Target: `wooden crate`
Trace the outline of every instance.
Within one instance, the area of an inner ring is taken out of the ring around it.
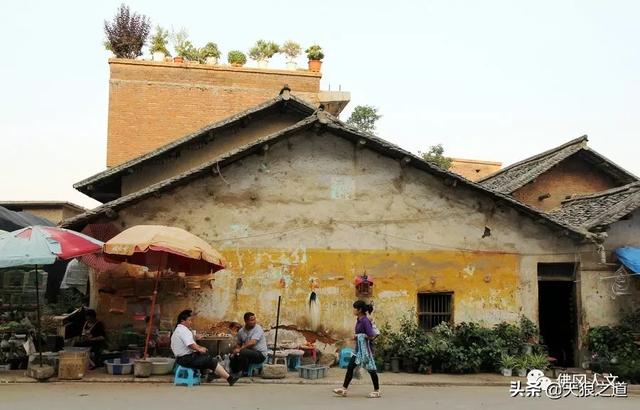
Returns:
[[[83,349],[77,348],[71,351],[66,350],[59,352],[59,356],[58,379],[65,380],[75,380],[82,379],[89,367],[89,349]]]

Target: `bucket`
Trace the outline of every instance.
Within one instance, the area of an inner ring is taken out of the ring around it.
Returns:
[[[134,373],[135,377],[146,378],[150,377],[152,372],[153,364],[151,361],[147,360],[139,359],[141,360],[135,360],[134,365]]]

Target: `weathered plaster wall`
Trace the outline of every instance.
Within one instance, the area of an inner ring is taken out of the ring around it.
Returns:
[[[129,194],[193,168],[222,154],[252,142],[261,137],[269,135],[294,124],[302,119],[301,115],[287,112],[283,113],[273,113],[262,118],[258,121],[251,121],[244,127],[238,127],[217,132],[212,135],[212,139],[206,143],[196,147],[191,147],[181,150],[179,156],[168,158],[164,158],[162,162],[158,162],[137,167],[134,173],[126,175],[122,178],[121,192],[123,196]]]
[[[616,269],[620,266],[618,262],[605,265],[600,264],[598,260],[590,259],[584,266],[582,287],[584,296],[585,310],[584,308],[585,321],[590,326],[596,326],[617,324],[624,313],[637,308],[637,302],[640,297],[640,277],[636,276],[625,277],[616,277]],[[616,248],[624,246],[640,246],[640,211],[636,211],[631,214],[629,219],[619,221],[611,225],[607,232],[608,236],[605,242],[608,260],[612,261],[615,259],[611,254]]]
[[[216,274],[214,289],[200,291],[185,299],[163,304],[164,314],[171,315],[188,306],[201,311],[200,325],[221,320],[239,320],[246,309],[256,312],[264,324],[274,324],[277,295],[284,296],[283,320],[304,327],[309,326],[308,301],[311,290],[316,290],[321,307],[321,327],[337,335],[346,335],[352,328],[351,304],[355,298],[352,278],[366,270],[376,281],[374,296],[377,321],[394,320],[401,313],[416,306],[418,291],[454,291],[454,321],[484,321],[488,325],[504,320],[516,320],[521,313],[537,321],[537,265],[539,261],[558,262],[575,260],[576,245],[567,238],[463,186],[449,187],[437,178],[366,149],[357,149],[350,142],[327,133],[308,132],[274,145],[265,154],[251,156],[222,170],[224,180],[218,176],[204,178],[119,211],[118,222],[123,228],[139,224],[168,224],[185,228],[222,249],[229,262],[229,268]],[[491,236],[482,238],[486,226],[491,229]]]
[[[612,251],[619,247],[630,246],[640,247],[640,210],[636,210],[629,215],[626,220],[621,220],[609,226],[607,233],[608,237],[605,244],[607,250]]]

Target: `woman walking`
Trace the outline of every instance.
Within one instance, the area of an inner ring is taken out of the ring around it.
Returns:
[[[359,300],[353,303],[353,312],[357,319],[355,327],[355,332],[356,348],[355,353],[351,358],[347,370],[342,388],[333,389],[334,393],[339,396],[347,396],[347,391],[353,377],[355,368],[360,365],[367,370],[371,377],[374,389],[368,396],[370,398],[377,398],[381,397],[381,393],[379,389],[379,381],[373,353],[373,345],[372,341],[377,335],[371,322],[368,316],[373,310],[373,306],[368,304],[361,300]]]

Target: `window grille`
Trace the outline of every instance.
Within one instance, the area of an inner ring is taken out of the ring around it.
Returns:
[[[418,322],[421,328],[428,331],[442,322],[447,322],[452,323],[453,321],[452,301],[453,293],[449,292],[450,293],[418,293]]]

